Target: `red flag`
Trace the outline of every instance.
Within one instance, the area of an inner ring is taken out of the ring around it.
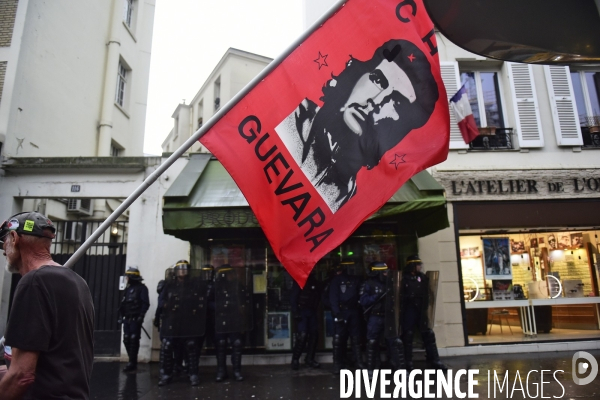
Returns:
[[[276,255],[295,280],[302,286],[317,261],[344,241],[365,219],[384,204],[412,175],[447,158],[449,143],[449,119],[447,98],[441,77],[434,29],[421,0],[348,0],[338,11],[315,31],[242,99],[201,138],[201,142],[222,162],[245,196],[258,219]]]

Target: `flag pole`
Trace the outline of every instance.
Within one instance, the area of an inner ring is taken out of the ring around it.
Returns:
[[[126,211],[133,202],[145,191],[182,155],[195,143],[259,83],[264,79],[277,67],[316,30],[350,0],[340,0],[334,5],[292,44],[266,67],[226,104],[215,114],[182,145],[163,163],[150,175],[146,178],[138,188],[125,200],[111,214],[89,237],[64,264],[65,267],[72,268],[79,259],[87,250],[111,225],[122,213]]]

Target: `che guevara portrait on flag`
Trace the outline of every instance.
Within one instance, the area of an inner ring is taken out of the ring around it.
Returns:
[[[404,40],[389,40],[377,48],[370,59],[360,60],[350,56],[343,70],[323,84],[322,107],[309,99],[304,99],[293,112],[278,125],[275,130],[303,172],[317,190],[333,214],[359,191],[356,181],[356,175],[361,168],[371,169],[378,165],[384,153],[396,146],[412,130],[425,125],[434,110],[439,94],[429,61],[422,51],[411,42]]]
[[[447,94],[441,76],[435,30],[421,0],[345,0],[324,22],[317,25],[283,57],[273,62],[275,66],[201,138],[201,142],[218,158],[242,191],[278,258],[294,279],[302,285],[316,262],[343,242],[365,219],[389,200],[408,179],[427,168],[446,159],[449,145],[449,119]]]

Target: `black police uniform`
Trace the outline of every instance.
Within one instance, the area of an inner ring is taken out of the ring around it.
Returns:
[[[319,368],[320,364],[315,361],[315,355],[318,338],[318,329],[317,312],[321,297],[321,283],[315,278],[314,274],[310,274],[303,289],[294,281],[292,288],[290,297],[291,307],[296,323],[296,340],[294,344],[292,362],[292,369],[297,370],[299,366],[299,360],[306,344],[308,343],[306,353],[305,364],[312,368]]]
[[[360,277],[348,275],[344,270],[342,273],[334,277],[330,283],[329,294],[330,304],[334,321],[333,353],[334,373],[338,373],[344,364],[348,337],[351,336],[351,345],[357,368],[363,369],[364,367],[360,350],[360,337],[362,317],[359,302],[359,294],[361,283]]]
[[[142,283],[142,279],[137,268],[129,268],[125,275],[128,277],[128,283],[119,308],[120,318],[123,324],[123,342],[128,354],[129,361],[127,365],[124,369],[125,372],[134,371],[137,367],[137,360],[140,344],[140,339],[143,321],[146,313],[150,305],[148,291],[147,287]]]
[[[426,359],[429,366],[438,369],[447,370],[446,366],[440,361],[439,354],[437,348],[435,334],[429,326],[427,311],[429,304],[429,279],[425,274],[416,271],[416,266],[421,263],[417,256],[409,257],[402,279],[402,338],[407,369],[412,369],[413,338],[415,330],[419,330],[423,341],[426,353]]]
[[[374,369],[379,368],[380,358],[380,337],[384,331],[386,316],[394,313],[394,309],[385,309],[390,306],[385,297],[392,294],[387,292],[386,283],[387,277],[383,270],[378,272],[369,272],[370,276],[361,289],[360,303],[365,309],[367,316],[367,331],[366,335],[367,343],[367,368],[370,375]],[[404,365],[403,347],[402,342],[395,331],[394,335],[386,338],[386,347],[389,360],[394,370],[403,369]],[[382,263],[385,267],[387,269],[386,265]]]
[[[228,378],[226,359],[228,341],[231,346],[231,362],[233,369],[233,374],[236,381],[245,380],[241,373],[241,366],[245,332],[252,329],[252,314],[251,303],[252,283],[249,268],[233,268],[228,264],[224,264],[215,270],[214,296],[209,302],[209,311],[214,317],[214,339],[217,362],[217,373],[214,381],[220,382]]]
[[[200,270],[191,270],[188,262],[183,260],[176,263],[174,268],[167,270],[167,277],[165,285],[159,296],[159,303],[162,309],[160,314],[161,322],[161,350],[160,354],[161,376],[158,383],[160,387],[171,382],[175,368],[175,362],[179,367],[180,363],[177,359],[185,355],[191,385],[196,387],[199,383],[198,368],[200,352],[199,339],[205,333],[207,286],[195,273]]]

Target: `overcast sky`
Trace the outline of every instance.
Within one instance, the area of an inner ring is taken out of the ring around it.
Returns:
[[[287,48],[302,33],[303,25],[302,0],[156,0],[153,40],[145,134],[144,152],[156,155],[162,154],[161,145],[173,126],[172,113],[180,102],[184,99],[189,103],[226,51],[230,47],[274,58]]]

